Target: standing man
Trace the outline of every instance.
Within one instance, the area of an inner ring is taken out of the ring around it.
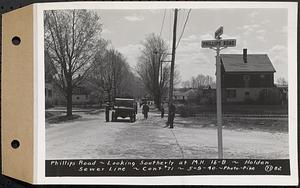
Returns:
[[[169,128],[173,129],[174,126],[173,126],[175,115],[176,108],[174,104],[172,102],[170,106],[169,113],[170,119],[168,120],[171,120],[167,123],[171,126]]]
[[[164,106],[162,102],[161,107],[161,118],[164,118]]]
[[[143,115],[144,113],[144,118],[147,119],[148,117],[149,107],[146,102],[143,106],[142,111]]]
[[[109,103],[106,103],[105,112],[106,123],[107,122],[109,122],[109,112],[110,108],[109,110],[110,106],[109,108]]]

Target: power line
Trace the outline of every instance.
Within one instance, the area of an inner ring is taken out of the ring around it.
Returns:
[[[169,30],[170,28],[169,33],[173,33],[172,32],[172,10],[170,10],[169,13],[169,22],[170,26],[169,24]],[[172,38],[171,34],[169,34],[169,44],[171,49],[172,47],[171,36]]]
[[[184,9],[178,9],[178,25],[177,23],[179,29],[179,25],[182,26],[184,25],[185,19],[184,21],[184,16],[182,16],[182,20],[181,17],[181,15],[185,15],[184,14]],[[177,29],[177,36],[179,36],[179,32]]]
[[[176,49],[178,47],[181,39],[184,33],[186,27],[187,21],[188,21],[191,10],[190,8],[186,18],[182,31],[176,46]]]
[[[161,36],[164,24],[166,14],[166,10],[165,8],[164,13],[163,20],[162,21],[161,28],[159,36]]]

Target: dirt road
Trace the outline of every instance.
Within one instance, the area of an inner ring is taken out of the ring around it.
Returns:
[[[217,143],[217,130],[214,125],[208,126],[188,126],[184,123],[186,119],[180,118],[176,118],[175,129],[163,128],[167,118],[161,119],[159,114],[149,113],[149,119],[144,120],[141,114],[139,114],[135,123],[129,123],[128,121],[110,122],[105,122],[103,113],[92,115],[81,112],[77,112],[82,118],[74,121],[57,124],[46,124],[46,159],[78,159],[82,158],[87,159],[140,159],[145,158],[150,159],[159,158],[157,159],[202,158],[218,158]],[[273,132],[238,129],[228,129],[224,128],[223,134],[224,158],[238,158],[281,159],[288,158],[288,134],[285,132]]]

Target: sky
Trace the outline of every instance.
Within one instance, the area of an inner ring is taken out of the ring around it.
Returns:
[[[184,32],[176,52],[176,57],[175,64],[180,73],[181,81],[190,80],[192,76],[196,76],[199,74],[209,75],[215,78],[215,51],[207,48],[201,48],[201,40],[214,40],[214,33],[221,25],[224,28],[223,39],[237,39],[237,46],[221,50],[221,54],[242,54],[243,48],[248,48],[248,54],[268,54],[269,57],[276,71],[275,78],[283,77],[287,80],[288,67],[287,50],[287,28],[288,20],[287,9],[268,9],[264,8],[258,9],[247,9],[243,8],[235,9],[230,9],[192,9]],[[161,29],[161,36],[169,45],[169,52],[171,52],[171,43],[172,35],[174,10],[168,9],[149,9],[147,10],[98,10],[96,11],[100,18],[103,25],[102,37],[111,41],[112,45],[126,57],[130,66],[134,69],[142,47],[142,43],[146,36],[152,33],[160,34]],[[188,9],[180,9],[178,14],[177,37],[177,42],[181,33],[188,13]],[[163,27],[162,26],[164,12],[166,12]]]

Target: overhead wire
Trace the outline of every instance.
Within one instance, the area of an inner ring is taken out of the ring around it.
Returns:
[[[191,10],[190,8],[187,14],[185,22],[180,36],[176,46],[176,49],[178,47],[181,39],[184,33],[186,26],[187,23],[190,15]]]
[[[170,12],[169,16],[170,20],[169,21],[170,26],[169,27],[170,31],[169,32],[169,41],[170,49],[172,49],[172,45],[171,38],[172,37],[170,33],[172,33],[172,11],[170,8],[169,14]]]
[[[161,36],[163,29],[166,15],[166,10],[165,8],[162,22],[159,36]]]

